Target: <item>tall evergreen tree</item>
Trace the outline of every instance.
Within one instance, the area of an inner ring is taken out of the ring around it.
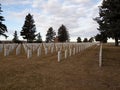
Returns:
[[[50,27],[47,32],[46,37],[46,42],[48,43],[49,42],[53,42],[55,38],[56,33],[55,32],[52,27]]]
[[[5,24],[2,23],[2,21],[6,21],[5,20],[3,16],[1,16],[1,12],[3,12],[1,9],[1,3],[0,6],[0,35],[1,35],[7,38],[8,36],[4,33],[7,32],[7,28]]]
[[[42,38],[40,34],[40,33],[37,34],[37,38],[36,42],[38,43],[42,43]]]
[[[99,17],[96,17],[95,19],[99,25],[98,31],[99,30],[101,34],[104,33],[105,35],[106,36],[110,38],[110,37],[115,39],[115,45],[118,46],[118,41],[120,38],[120,0],[103,0],[102,4],[103,5],[99,6]]]
[[[58,41],[61,42],[65,42],[69,41],[69,34],[66,27],[63,25],[62,24],[58,30]]]
[[[77,43],[78,43],[82,42],[80,37],[77,38]]]
[[[36,30],[36,26],[35,26],[33,17],[30,13],[26,16],[24,24],[21,31],[21,36],[23,36],[23,39],[27,39],[27,42],[33,42],[34,38],[35,40],[36,35],[35,34]]]

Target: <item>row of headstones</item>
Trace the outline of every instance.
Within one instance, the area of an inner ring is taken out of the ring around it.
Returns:
[[[21,44],[23,45],[19,44],[8,44],[0,45],[0,48],[2,48],[1,50],[4,48],[4,56],[8,56],[10,53],[11,52],[15,49],[16,49],[16,55],[19,55],[21,51],[21,47],[23,46],[24,50],[27,55],[27,57],[28,59],[32,57],[32,53],[33,55],[34,51],[37,51],[37,56],[41,56],[42,52],[43,54],[42,49],[44,49],[45,53],[45,55],[47,55],[49,51],[50,53],[57,52],[58,54],[58,61],[62,60],[61,59],[61,54],[62,54],[61,52],[63,51],[65,55],[65,60],[68,56],[75,55],[77,53],[78,53],[83,50],[92,45],[94,45],[94,43],[81,43],[83,44],[75,43],[46,43],[40,44],[32,43],[30,44]]]
[[[27,55],[28,60],[30,58],[31,58],[33,53],[37,50],[37,55],[39,56],[41,52],[41,50],[42,44],[37,44],[34,43],[30,44],[23,44],[23,46],[24,50]]]
[[[4,54],[4,56],[6,56],[10,55],[11,51],[12,53],[14,49],[16,51],[16,55],[19,55],[21,51],[22,44],[0,44],[0,52],[3,52]],[[30,52],[28,53],[30,53],[31,46],[33,50],[31,51],[35,51],[37,49],[35,45],[39,45],[38,44],[34,44],[34,45],[31,44],[27,45],[27,49],[26,47],[23,43],[23,46],[25,50],[26,53]]]
[[[11,52],[12,54],[12,52],[17,46],[17,44],[0,44],[0,52],[2,53],[3,52],[5,57],[6,56],[8,56]]]
[[[17,48],[16,48],[16,55],[18,55],[20,53],[21,44],[18,45],[18,44],[0,44],[0,52],[4,51],[5,53],[6,51],[12,51],[10,50],[12,46],[13,47],[17,45]],[[28,52],[28,49],[32,50],[34,52],[35,50],[38,49],[38,46],[39,48],[42,48],[42,44],[23,44],[23,45],[26,54]],[[44,45],[44,49],[46,49],[47,48],[50,49],[51,44],[50,45],[48,44],[48,45],[47,44],[43,44]],[[45,47],[45,45],[47,45],[47,47]],[[49,48],[48,47],[49,46]],[[39,46],[40,46],[40,47]],[[8,55],[9,55],[9,54]]]
[[[20,52],[21,44],[0,44],[0,53],[2,53],[3,51],[5,57],[6,56],[10,55],[10,53],[14,52],[12,51],[16,49],[16,55],[20,54]]]
[[[38,44],[34,43],[32,44],[23,44],[24,49],[27,55],[27,57],[28,59],[32,57],[33,52],[36,50],[37,52],[37,56],[42,56],[40,55],[44,52],[42,52],[42,47],[44,49],[45,53],[45,55],[47,55],[49,51],[52,55],[53,52],[59,52],[64,51],[66,53],[65,56],[66,58],[67,56],[68,50],[71,57],[72,53],[72,51],[74,56],[76,52],[77,53],[81,51],[82,50],[83,50],[88,47],[94,44],[92,43],[86,43],[88,44],[84,43],[86,44],[71,43],[48,43]]]
[[[23,46],[28,59],[32,57],[32,55],[36,49],[37,53],[37,56],[41,56],[42,52],[42,48],[44,49],[45,53],[46,56],[48,53],[48,52],[53,53],[54,51],[57,52],[58,58],[58,62],[59,62],[63,59],[67,59],[67,58],[80,52],[91,46],[97,44],[95,43],[81,43],[83,44],[75,43],[48,43],[38,44],[34,43],[36,44],[0,44],[0,54],[3,50],[4,54],[4,56],[8,56],[15,48],[16,50],[16,55],[19,55],[21,51],[21,47]],[[99,60],[99,67],[103,66],[102,65],[102,44],[100,45]]]
[[[46,56],[48,53],[48,52],[53,53],[54,51],[54,43],[49,43],[45,44],[47,43],[39,44],[34,43],[32,44],[23,44],[24,49],[27,55],[27,57],[28,59],[32,57],[32,53],[33,55],[34,51],[37,51],[37,56],[41,56],[43,52],[42,50],[44,50]]]
[[[65,59],[73,55],[75,55],[86,49],[89,47],[91,47],[92,45],[95,45],[95,43],[85,43],[85,44],[74,44],[74,47],[72,48],[70,46],[69,48],[65,49],[64,53],[62,53],[62,51],[60,50],[58,51],[58,62],[60,62],[62,59]],[[63,54],[64,54],[64,55]]]

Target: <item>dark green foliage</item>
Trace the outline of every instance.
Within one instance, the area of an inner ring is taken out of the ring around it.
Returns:
[[[94,38],[92,37],[87,41],[92,42],[94,41]]]
[[[88,42],[88,39],[86,38],[84,38],[83,42]]]
[[[37,38],[36,43],[42,43],[42,38],[39,32],[37,35]]]
[[[54,41],[56,33],[55,32],[52,27],[50,27],[47,32],[46,37],[46,43],[49,43]]]
[[[107,43],[107,35],[106,37],[104,33],[101,34],[97,34],[95,37],[95,40],[98,41],[105,43]]]
[[[35,36],[36,28],[34,22],[33,16],[30,14],[28,14],[25,19],[25,21],[21,31],[21,36],[23,36],[23,39],[27,39],[27,42],[33,42],[34,39],[35,41],[36,34]]]
[[[102,4],[99,8],[99,17],[96,17],[95,19],[99,25],[98,31],[99,29],[100,33],[102,33],[106,34],[105,36],[109,37],[110,39],[110,37],[115,39],[115,45],[118,46],[118,41],[120,38],[120,0],[103,0]]]
[[[58,29],[58,41],[61,42],[69,42],[70,38],[69,40],[69,34],[66,27],[63,25]]]
[[[1,35],[7,38],[8,36],[4,33],[7,32],[7,28],[2,22],[2,21],[6,21],[5,20],[3,16],[1,16],[2,9],[1,11],[1,3],[0,6],[0,35]]]
[[[98,33],[95,37],[96,42],[97,41],[101,41],[102,39],[101,40],[101,35],[99,34]]]
[[[11,41],[16,42],[18,40],[17,31],[15,31],[13,40]]]
[[[15,31],[13,40],[11,40],[15,43],[20,43],[20,40],[18,38],[17,31]]]
[[[82,42],[80,37],[77,38],[77,43],[81,43]]]

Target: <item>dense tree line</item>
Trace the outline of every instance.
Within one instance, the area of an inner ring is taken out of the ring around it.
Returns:
[[[84,38],[82,42],[82,40],[79,36],[77,39],[77,43],[86,42],[94,42],[94,37],[92,37],[88,39],[89,38]]]

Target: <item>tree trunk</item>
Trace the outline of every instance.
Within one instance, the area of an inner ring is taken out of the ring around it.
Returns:
[[[118,46],[119,42],[118,43],[118,39],[119,38],[115,37],[115,46]]]

